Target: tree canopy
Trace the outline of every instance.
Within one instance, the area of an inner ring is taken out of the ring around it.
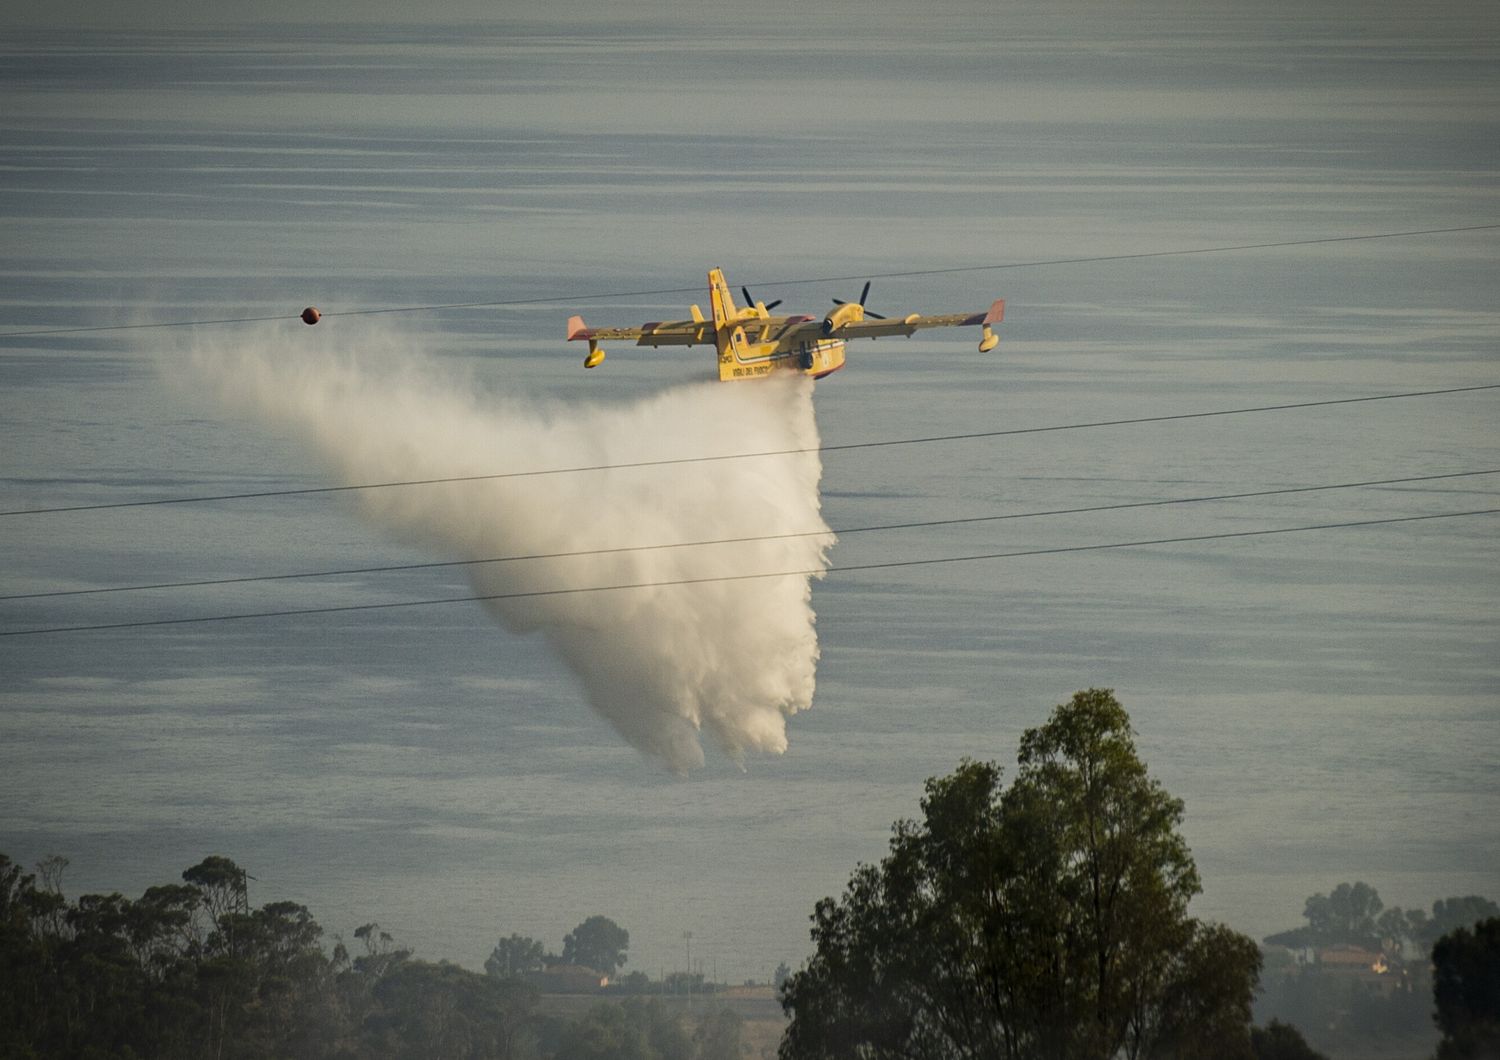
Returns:
[[[1293,1026],[1273,1019],[1265,1028],[1255,1027],[1251,1029],[1251,1046],[1254,1060],[1328,1060],[1325,1056],[1311,1048],[1297,1029]]]
[[[813,916],[814,957],[783,986],[782,1003],[792,1019],[781,1048],[781,1057],[994,1057],[1097,1058],[1249,1055],[1250,1004],[1260,952],[1250,938],[1187,916],[1187,902],[1200,888],[1195,866],[1179,830],[1184,806],[1150,778],[1135,749],[1129,717],[1109,690],[1090,689],[1057,707],[1048,722],[1022,736],[1016,780],[1007,790],[996,765],[965,760],[952,775],[927,781],[921,820],[897,822],[885,860],[857,867],[842,898],[819,901]]]
[[[1422,938],[1431,946],[1442,936],[1450,933],[1457,929],[1473,927],[1483,920],[1500,917],[1500,906],[1492,900],[1475,895],[1436,900],[1433,904],[1431,917],[1426,919],[1422,926]]]
[[[1469,928],[1459,928],[1440,938],[1433,947],[1435,1018],[1443,1037],[1437,1056],[1438,1060],[1489,1060],[1500,1055],[1500,918],[1489,918]]]
[[[500,939],[485,962],[486,974],[500,978],[515,978],[530,972],[540,971],[548,958],[545,948],[540,941],[517,934],[513,934],[507,938]]]
[[[564,938],[562,960],[563,964],[575,964],[595,969],[606,974],[612,974],[626,963],[629,935],[626,930],[607,917],[596,915],[586,919]]]
[[[1328,895],[1317,894],[1308,898],[1304,910],[1304,916],[1315,937],[1331,941],[1365,944],[1376,938],[1376,919],[1384,906],[1376,890],[1363,882],[1341,883]]]

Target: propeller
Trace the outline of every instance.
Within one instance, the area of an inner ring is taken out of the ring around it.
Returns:
[[[867,281],[864,286],[860,297],[857,304],[863,307],[868,297],[871,286],[871,282]],[[881,320],[888,318],[864,308],[864,316],[872,319]],[[835,298],[832,300],[835,305],[842,305],[849,304],[842,300]]]
[[[742,286],[741,290],[748,305],[753,306],[757,304],[756,301],[749,291],[747,287]],[[768,311],[781,304],[782,299],[777,299],[769,303],[765,303],[764,308]]]

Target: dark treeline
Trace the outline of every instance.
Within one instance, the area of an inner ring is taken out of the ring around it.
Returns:
[[[1046,724],[1024,733],[1011,783],[994,763],[964,761],[953,775],[928,780],[920,819],[896,822],[886,859],[857,867],[843,896],[819,901],[812,916],[815,952],[800,970],[777,969],[779,996],[789,1021],[779,1047],[780,1060],[1006,1058],[1013,1060],[1317,1060],[1319,1047],[1340,1055],[1389,1054],[1390,1040],[1422,1033],[1439,1060],[1500,1059],[1500,908],[1479,896],[1439,900],[1427,911],[1385,910],[1372,886],[1346,883],[1304,905],[1306,925],[1267,939],[1265,945],[1187,911],[1201,883],[1180,829],[1186,808],[1154,780],[1137,754],[1128,715],[1108,690],[1090,689],[1057,707]],[[696,1020],[651,989],[703,993],[701,977],[656,985],[636,972],[604,985],[626,962],[629,933],[604,916],[589,917],[564,939],[561,955],[518,933],[499,939],[482,973],[416,959],[373,922],[355,930],[351,946],[325,935],[306,907],[288,901],[251,906],[244,871],[228,858],[212,856],[138,897],[62,894],[63,858],[47,858],[30,874],[0,853],[0,1058],[450,1058],[468,1060],[728,1060],[743,1055],[741,1016],[718,1004],[699,1005]],[[610,991],[614,999],[554,997]]]
[[[213,856],[183,872],[182,882],[155,886],[133,901],[119,894],[82,896],[70,903],[60,891],[63,858],[46,858],[31,875],[0,853],[0,1057],[141,1058],[431,1058],[723,1060],[740,1057],[740,1017],[723,1008],[711,1008],[692,1023],[654,998],[598,1004],[576,1021],[541,1012],[539,990],[519,977],[471,972],[453,963],[416,960],[373,922],[355,930],[353,952],[339,939],[326,949],[322,930],[306,907],[287,901],[252,908],[246,892],[246,873],[228,858]]]

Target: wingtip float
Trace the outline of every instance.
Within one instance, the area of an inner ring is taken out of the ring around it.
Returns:
[[[981,326],[980,352],[994,351],[1000,339],[991,326],[1004,320],[1004,299],[996,299],[985,312],[924,316],[914,313],[890,319],[865,309],[871,285],[867,281],[858,301],[845,302],[834,298],[834,308],[823,318],[805,315],[771,316],[780,299],[767,304],[753,299],[747,288],[741,288],[747,305],[736,306],[721,269],[713,268],[708,275],[711,315],[706,318],[698,305],[690,306],[691,320],[649,322],[636,327],[590,328],[579,314],[568,318],[567,341],[588,341],[584,368],[596,368],[606,356],[600,340],[634,340],[637,346],[714,345],[721,382],[764,377],[781,368],[820,378],[844,366],[846,341],[851,338],[877,338],[892,335],[910,336],[920,329],[936,327]]]

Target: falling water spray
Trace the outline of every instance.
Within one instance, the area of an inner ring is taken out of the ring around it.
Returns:
[[[780,753],[787,747],[786,718],[812,704],[818,651],[809,584],[824,571],[834,538],[820,514],[818,440],[810,381],[790,373],[737,386],[710,382],[681,385],[627,404],[594,404],[480,396],[411,356],[390,356],[391,335],[370,329],[355,349],[295,357],[266,346],[196,347],[190,361],[229,403],[305,441],[344,484],[508,475],[512,477],[360,491],[359,509],[374,523],[444,558],[549,557],[468,567],[476,595],[500,597],[484,604],[507,631],[542,634],[579,678],[591,705],[635,746],[681,772],[703,764],[701,733],[738,760],[748,751]]]

